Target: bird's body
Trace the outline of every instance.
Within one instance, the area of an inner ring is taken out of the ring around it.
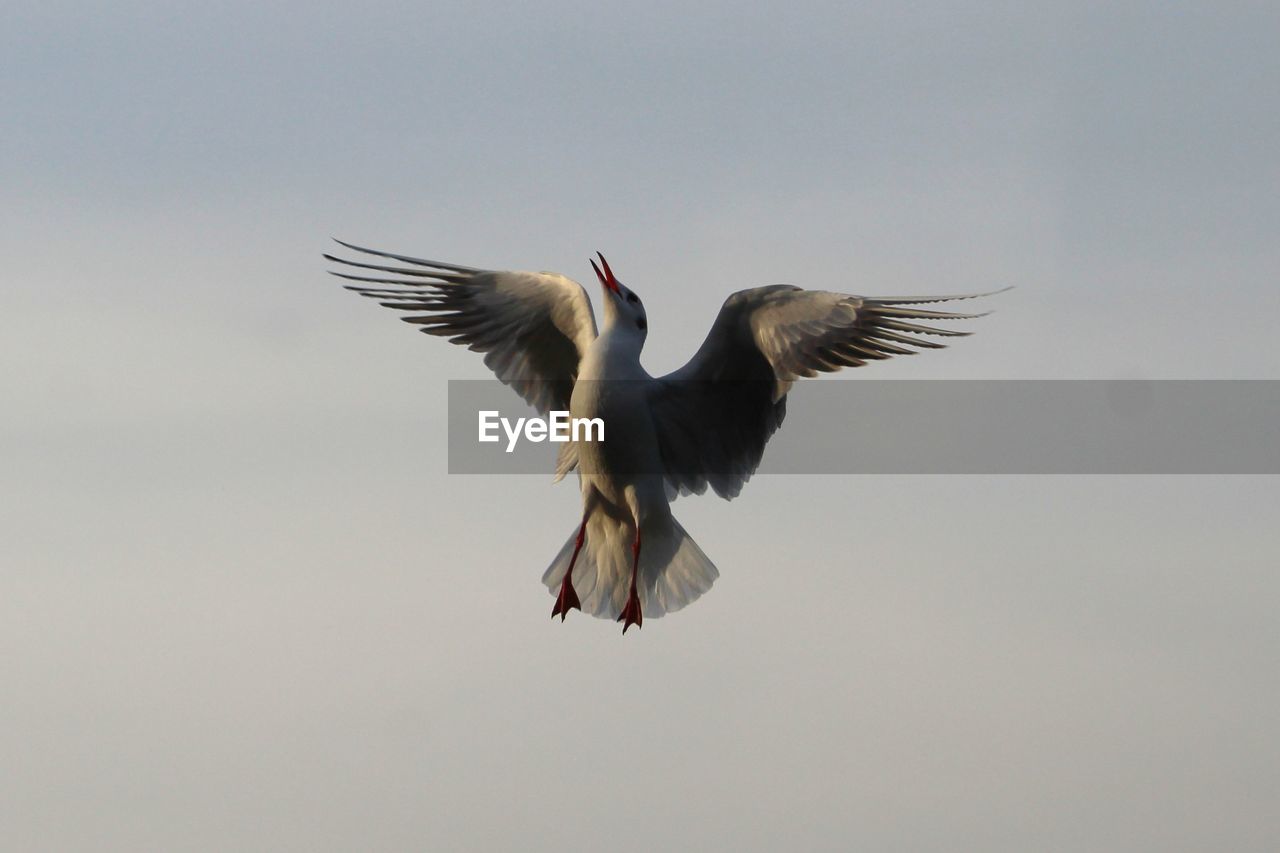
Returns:
[[[542,578],[556,599],[553,616],[575,609],[630,625],[685,607],[710,588],[719,571],[671,514],[670,501],[678,494],[713,490],[727,499],[735,496],[759,463],[766,442],[783,420],[788,388],[797,378],[942,345],[919,336],[967,334],[907,322],[920,319],[945,320],[981,316],[919,309],[912,306],[987,294],[933,297],[870,298],[778,285],[742,291],[729,296],[704,344],[686,366],[668,376],[652,378],[639,363],[648,324],[640,298],[618,281],[603,258],[596,272],[604,291],[603,322],[598,334],[586,292],[576,282],[554,273],[494,272],[343,245],[410,265],[393,267],[325,257],[350,266],[397,274],[397,279],[335,273],[363,283],[350,288],[390,307],[419,314],[404,319],[481,352],[496,375],[541,411],[568,410],[572,418],[599,419],[606,425],[605,441],[580,440],[561,446],[556,479],[577,468],[582,496],[582,517]],[[396,290],[373,288],[367,284],[392,284]]]

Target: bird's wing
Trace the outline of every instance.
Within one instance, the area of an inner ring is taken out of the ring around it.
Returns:
[[[579,284],[559,274],[485,270],[394,254],[336,241],[348,249],[401,262],[396,265],[362,263],[326,254],[327,260],[377,274],[331,271],[335,275],[358,283],[347,288],[395,310],[410,312],[402,320],[421,326],[421,330],[485,354],[484,361],[494,374],[540,412],[567,410],[581,358],[597,334],[589,297]]]
[[[737,292],[727,299],[700,349],[684,367],[656,381],[650,400],[668,489],[674,494],[702,493],[708,485],[723,498],[734,498],[760,462],[766,443],[784,420],[787,391],[796,379],[945,345],[925,336],[959,337],[970,333],[924,325],[915,321],[968,319],[984,315],[927,310],[915,306],[991,295],[987,293],[928,297],[864,297],[776,285]]]

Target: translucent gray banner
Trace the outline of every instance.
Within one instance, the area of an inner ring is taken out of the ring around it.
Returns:
[[[941,381],[824,380],[798,382],[787,397],[784,423],[768,442],[758,472],[770,474],[1228,474],[1280,474],[1280,380],[999,380]],[[448,471],[457,474],[549,474],[562,444],[532,440],[523,428],[513,441],[510,429],[521,418],[540,417],[508,387],[494,380],[453,380],[448,389]],[[479,441],[481,412],[495,413],[486,416],[494,441]],[[681,389],[690,400],[708,392],[709,387]],[[768,389],[757,386],[743,395],[768,395]],[[609,441],[609,424],[604,422],[605,443]]]

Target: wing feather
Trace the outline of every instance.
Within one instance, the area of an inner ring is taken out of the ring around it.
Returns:
[[[376,250],[337,240],[339,244],[353,251],[402,262],[405,266],[365,263],[325,253],[326,260],[352,268],[392,275],[378,276],[331,270],[332,275],[358,283],[345,288],[395,310],[411,313],[401,319],[420,328],[424,332],[483,353],[485,364],[506,384],[543,414],[552,409],[567,409],[581,358],[597,335],[589,298],[581,285],[559,274],[486,270]],[[364,285],[392,285],[388,287],[369,287]]]
[[[947,321],[985,316],[902,306],[970,299],[993,294],[964,294],[944,296],[864,297],[778,285],[737,292],[726,300],[701,348],[683,368],[657,380],[651,401],[668,489],[672,494],[702,493],[708,486],[724,498],[734,498],[758,466],[768,440],[785,419],[787,393],[795,379],[944,346],[923,336],[958,337],[970,333],[913,323],[909,320]]]

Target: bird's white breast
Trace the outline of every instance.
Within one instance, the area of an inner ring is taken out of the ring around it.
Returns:
[[[580,442],[578,447],[579,463],[584,479],[596,485],[602,493],[617,495],[626,486],[647,478],[660,478],[661,465],[656,432],[650,411],[649,396],[653,380],[638,363],[638,350],[630,347],[630,341],[616,339],[606,333],[594,343],[582,362],[571,400],[571,415],[576,418],[600,418],[604,423],[604,442]]]

